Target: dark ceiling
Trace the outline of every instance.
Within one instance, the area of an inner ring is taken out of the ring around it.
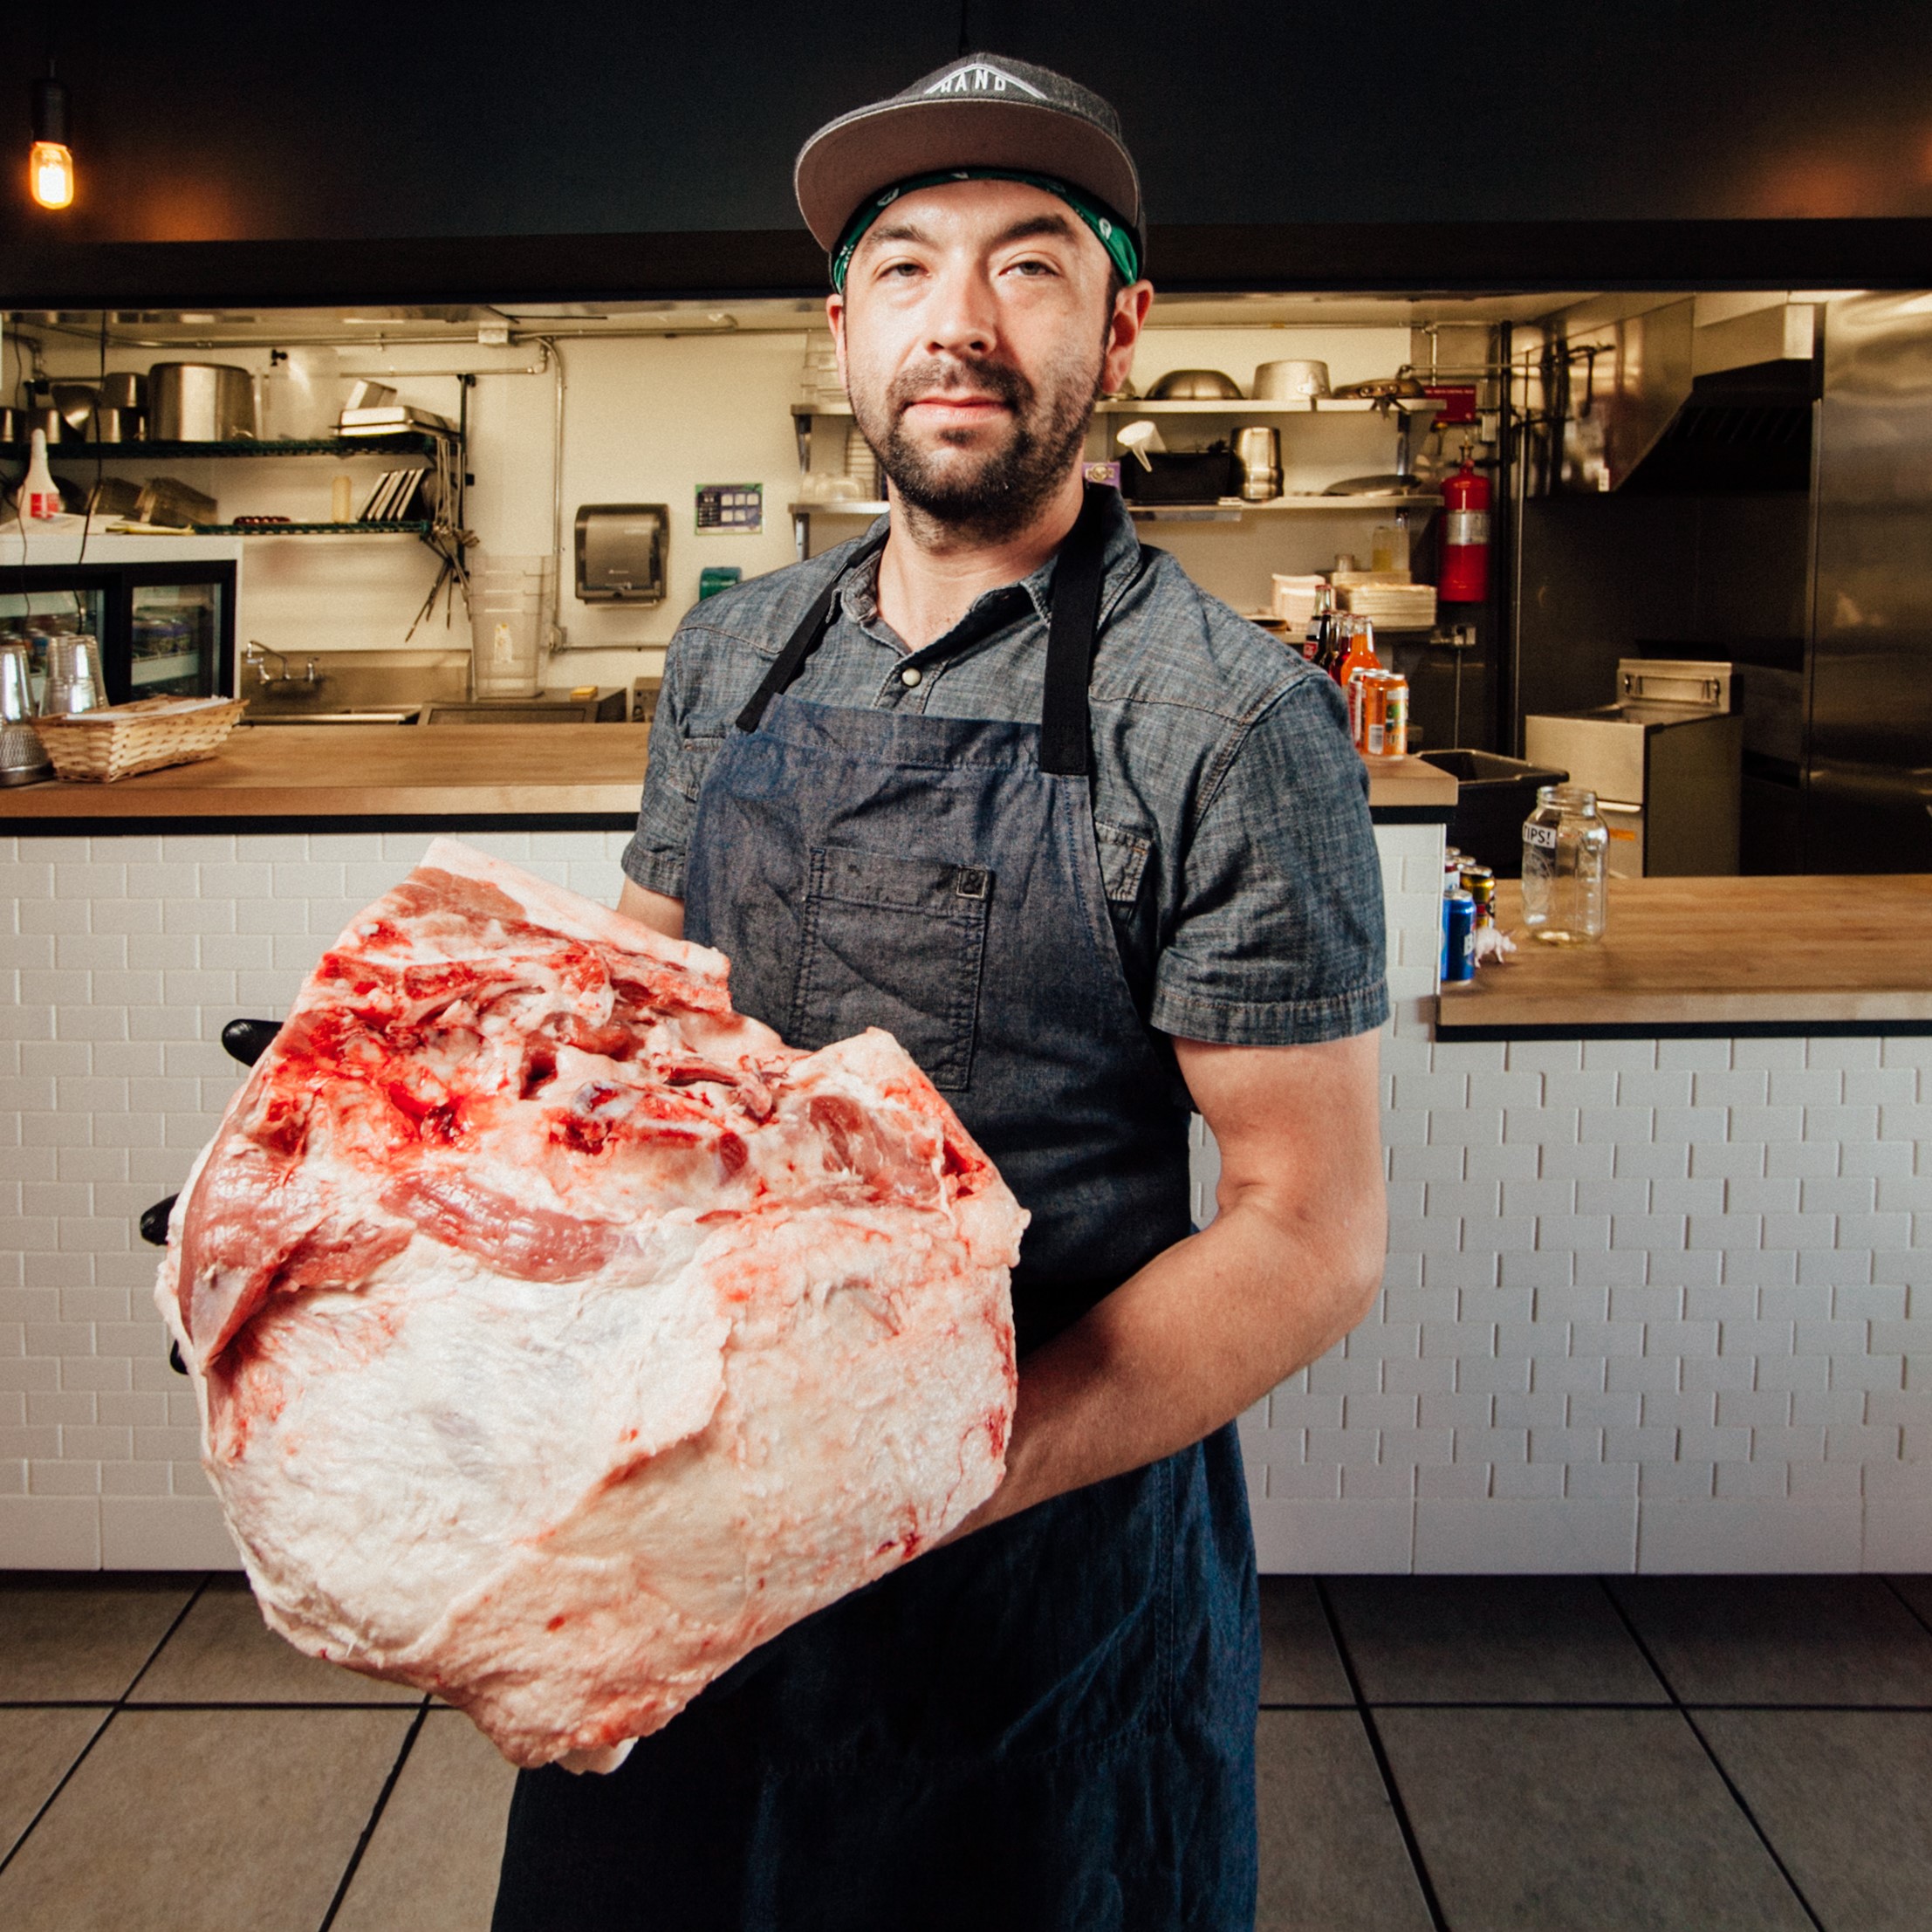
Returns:
[[[20,158],[0,173],[0,302],[53,301],[120,275],[118,299],[160,299],[159,281],[187,277],[202,299],[267,298],[252,277],[338,278],[324,297],[381,271],[391,295],[417,297],[450,271],[469,287],[501,240],[506,270],[559,288],[599,278],[598,238],[612,238],[604,275],[623,286],[717,280],[727,234],[742,230],[766,286],[817,278],[789,194],[791,154],[814,125],[951,58],[963,32],[958,0],[846,0],[837,8],[669,0],[537,9],[420,1],[374,16],[333,8],[183,4],[61,11],[52,39],[71,95],[79,199],[55,216],[24,198],[28,84],[42,57],[41,26],[9,35],[0,63],[0,120]],[[1932,214],[1932,6],[1885,0],[1824,8],[1812,0],[1627,0],[1616,9],[1574,10],[1540,0],[1278,0],[1269,4],[969,1],[963,25],[971,42],[1065,68],[1120,106],[1171,263],[1188,255],[1182,235],[1272,229],[1304,273],[1358,281],[1349,271],[1410,245],[1423,280],[1483,249],[1517,277],[1573,283],[1583,236],[1598,249],[1689,223],[1721,224],[1653,247],[1717,246],[1709,279],[1750,277],[1725,265],[1723,230],[1742,223],[1865,222],[1840,235],[1874,280],[1932,278],[1921,250]],[[671,268],[683,234],[702,259]]]

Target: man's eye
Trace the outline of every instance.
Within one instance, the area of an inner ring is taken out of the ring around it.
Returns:
[[[1040,258],[1029,257],[1019,259],[1010,264],[1010,271],[1029,278],[1041,278],[1053,276],[1058,272],[1053,264]]]

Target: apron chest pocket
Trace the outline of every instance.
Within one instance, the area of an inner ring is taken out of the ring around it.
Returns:
[[[798,978],[787,1040],[811,1052],[874,1024],[892,1032],[936,1088],[959,1092],[970,1082],[987,921],[996,876],[985,867],[836,846],[812,847]]]

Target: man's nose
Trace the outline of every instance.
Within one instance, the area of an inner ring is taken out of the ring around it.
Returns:
[[[991,352],[998,339],[997,311],[990,278],[980,265],[959,264],[948,267],[935,279],[928,321],[927,339],[928,353],[983,356]]]

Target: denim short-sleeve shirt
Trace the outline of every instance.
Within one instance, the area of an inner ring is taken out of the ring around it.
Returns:
[[[1147,1024],[1167,1035],[1230,1045],[1293,1045],[1347,1037],[1378,1026],[1388,1014],[1381,880],[1367,808],[1365,768],[1349,742],[1341,696],[1326,675],[1194,585],[1169,555],[1141,545],[1124,506],[1112,504],[1090,695],[1093,816],[1101,873],[1127,979]],[[879,617],[875,559],[852,565],[860,539],[704,600],[682,622],[668,651],[637,829],[622,860],[626,874],[645,888],[682,898],[687,846],[710,759],[787,639],[828,582],[839,585],[826,635],[791,691],[819,704],[1035,723],[1040,716],[1054,565],[979,598],[949,634],[912,653]]]

